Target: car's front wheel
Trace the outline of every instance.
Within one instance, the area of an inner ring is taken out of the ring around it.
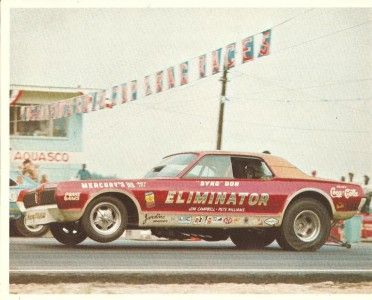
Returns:
[[[39,237],[44,235],[48,230],[48,225],[36,225],[34,226],[26,225],[25,221],[25,217],[23,214],[21,217],[14,221],[13,225],[15,226],[15,230],[20,236],[27,237]]]
[[[87,238],[87,234],[86,233],[83,229],[79,221],[75,221],[77,222],[61,223],[51,223],[50,226],[50,230],[54,238],[58,241],[63,244],[73,246],[71,245],[76,245],[82,242]]]
[[[230,237],[234,244],[239,248],[245,249],[254,248],[261,248],[265,247],[269,245],[276,239],[277,233],[277,229],[275,228],[258,229],[246,228],[238,228],[240,229],[235,229],[230,233]]]
[[[309,198],[303,198],[290,205],[285,213],[277,241],[282,248],[287,250],[302,251],[314,251],[320,248],[326,241],[329,235],[331,224],[331,219],[328,211],[324,204],[315,199]]]
[[[82,218],[82,224],[84,229],[89,237],[97,242],[106,243],[115,240],[121,236],[126,228],[128,223],[128,217],[126,207],[121,201],[116,198],[108,196],[103,196],[95,199],[90,202],[87,207]]]

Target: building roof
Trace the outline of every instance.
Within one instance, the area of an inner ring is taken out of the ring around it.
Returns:
[[[31,91],[46,92],[51,92],[72,93],[80,93],[84,94],[88,92],[102,91],[103,89],[94,88],[74,87],[61,87],[45,86],[29,85],[11,84],[10,89],[13,90]]]

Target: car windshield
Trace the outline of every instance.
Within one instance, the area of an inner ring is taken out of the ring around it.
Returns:
[[[39,184],[30,178],[26,176],[21,175],[17,175],[17,176],[10,178],[10,186],[15,187],[33,187]]]
[[[184,154],[179,154],[166,157],[158,164],[153,168],[144,176],[145,178],[168,177],[175,177],[183,171],[197,156],[196,154],[188,153]]]

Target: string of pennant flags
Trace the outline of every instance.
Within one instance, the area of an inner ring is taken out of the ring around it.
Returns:
[[[20,105],[20,121],[39,121],[69,117],[75,114],[82,114],[107,108],[111,108],[117,105],[123,104],[156,94],[182,86],[188,85],[191,81],[198,80],[221,73],[222,66],[228,69],[235,67],[238,64],[243,64],[251,61],[257,58],[269,55],[272,35],[272,29],[268,29],[258,34],[252,35],[241,40],[240,47],[240,51],[237,51],[237,43],[230,43],[226,47],[213,50],[209,55],[206,53],[186,61],[180,63],[178,67],[173,66],[157,72],[151,75],[145,76],[142,83],[137,80],[133,80],[119,85],[116,85],[106,90],[85,94],[53,103],[36,105]],[[12,90],[10,94],[10,103],[14,105],[23,91]],[[261,34],[261,42],[255,45],[255,37]],[[222,53],[224,49],[224,61],[222,61]],[[143,90],[138,88],[142,86]],[[209,60],[210,66],[207,65]]]

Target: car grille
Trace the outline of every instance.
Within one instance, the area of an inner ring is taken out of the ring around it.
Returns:
[[[31,192],[28,192],[24,197],[24,204],[25,208],[33,207],[35,206],[42,205],[55,204],[56,202],[54,197],[55,193],[55,189],[46,189],[39,193],[39,198],[37,202],[37,204],[35,200],[35,191]]]

